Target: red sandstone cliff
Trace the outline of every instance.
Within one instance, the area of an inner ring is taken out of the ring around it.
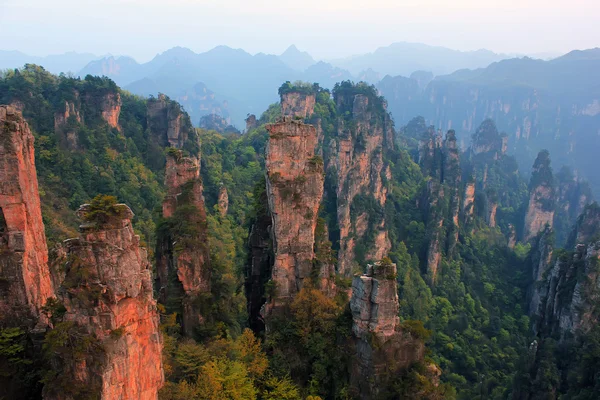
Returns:
[[[324,188],[323,161],[319,156],[315,156],[315,148],[317,144],[316,128],[285,116],[283,121],[266,126],[269,132],[269,140],[266,153],[267,193],[269,208],[272,218],[272,233],[275,258],[271,276],[276,291],[267,305],[266,314],[282,306],[294,296],[301,288],[304,280],[310,277],[313,267],[315,236],[318,214]]]
[[[81,387],[102,399],[120,399],[155,400],[163,383],[162,356],[162,346],[157,309],[153,296],[151,267],[147,259],[146,250],[140,246],[139,236],[135,235],[131,224],[132,212],[126,205],[118,204],[113,206],[110,217],[101,221],[93,219],[90,206],[84,204],[77,213],[86,221],[81,227],[80,237],[66,241],[64,265],[65,279],[59,291],[66,310],[61,327],[74,340],[87,340],[89,350],[79,358],[55,360],[57,370],[61,369],[59,378],[67,382],[70,378],[72,387]],[[70,388],[60,387],[55,389],[50,381],[45,388],[45,399],[74,399],[73,395],[69,394]]]
[[[206,234],[206,216],[200,172],[200,160],[194,156],[184,157],[180,150],[168,153],[165,177],[165,184],[167,191],[163,204],[163,216],[167,221],[164,230],[159,234],[157,246],[157,270],[161,301],[166,303],[170,296],[176,296],[179,290],[183,291],[182,305],[183,309],[183,329],[186,335],[191,336],[204,319],[198,308],[194,304],[194,300],[203,293],[210,293],[210,278],[209,257]]]
[[[181,149],[193,132],[193,128],[188,115],[181,110],[181,106],[177,103],[171,100],[162,93],[155,99],[149,99],[147,103],[147,119],[148,129],[162,147],[172,147]]]
[[[0,106],[0,324],[21,325],[32,327],[36,322],[47,299],[55,296],[48,266],[48,252],[42,219],[34,154],[34,138],[27,124],[20,113],[10,106]]]
[[[407,332],[403,332],[398,316],[399,310],[399,303],[396,278],[396,265],[388,262],[383,261],[368,266],[366,274],[355,276],[352,285],[352,296],[350,304],[353,320],[352,330],[354,338],[356,353],[351,371],[353,384],[359,391],[361,399],[368,399],[377,398],[378,393],[383,390],[388,382],[387,380],[402,369],[409,367],[414,362],[423,359],[425,347],[421,341],[414,338]]]
[[[289,92],[281,95],[282,116],[298,117],[303,119],[310,117],[313,113],[316,99],[314,94],[308,94],[297,92]]]
[[[338,254],[338,273],[346,277],[350,277],[354,269],[360,269],[355,260],[355,252],[356,242],[364,237],[368,227],[376,231],[374,240],[367,250],[366,259],[380,260],[389,250],[391,246],[385,225],[385,220],[370,221],[367,212],[351,218],[350,211],[353,202],[358,195],[372,197],[380,207],[384,207],[387,197],[387,189],[383,184],[382,175],[390,176],[389,170],[384,170],[383,152],[385,147],[392,146],[393,126],[388,113],[383,110],[378,110],[374,99],[366,95],[360,94],[351,95],[346,94],[336,96],[337,108],[342,111],[347,108],[351,110],[350,120],[339,117],[337,137],[329,146],[333,159],[328,162],[329,168],[333,168],[337,176],[337,214],[340,233],[340,248]]]

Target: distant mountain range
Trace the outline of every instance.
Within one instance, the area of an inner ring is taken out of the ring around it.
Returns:
[[[378,72],[383,76],[388,75],[394,76],[399,75],[408,76],[413,72],[419,70],[431,71],[435,75],[447,74],[457,70],[467,68],[472,69],[485,67],[494,62],[511,57],[509,55],[499,54],[483,49],[475,51],[460,51],[437,46],[431,46],[419,43],[397,42],[385,47],[380,47],[371,53],[330,61],[332,65],[346,69],[355,75],[359,74],[363,71],[370,68]]]
[[[482,68],[510,56],[485,50],[470,51],[466,52],[416,43],[399,42],[377,49],[371,53],[326,62],[316,60],[308,53],[292,45],[280,55],[261,54],[251,55],[243,50],[220,46],[204,53],[196,53],[186,48],[176,47],[159,54],[147,63],[139,63],[131,57],[97,56],[90,54],[69,53],[44,57],[32,57],[16,51],[0,51],[0,69],[19,67],[26,63],[40,64],[52,73],[69,72],[82,76],[89,74],[108,76],[121,86],[135,94],[143,96],[157,95],[159,91],[180,102],[189,113],[194,124],[198,124],[201,117],[215,113],[225,118],[227,122],[241,129],[244,125],[244,120],[248,113],[259,114],[272,103],[278,100],[277,89],[285,81],[301,80],[319,83],[322,87],[331,88],[337,82],[348,79],[376,84],[383,79],[381,86],[387,87],[393,78],[397,84],[410,75],[418,81],[418,90],[424,89],[434,76],[457,72],[443,79],[459,80],[468,78],[472,80],[487,79]],[[401,111],[408,115],[412,108]],[[475,72],[466,72],[462,69],[469,69]],[[531,60],[533,64],[543,61]]]
[[[18,51],[10,51],[0,50],[0,70],[10,68],[16,68],[21,67],[27,63],[40,65],[50,72],[57,74],[62,72],[66,73],[70,72],[75,73],[79,72],[82,68],[92,61],[102,58],[93,54],[87,53],[82,53],[70,52],[62,54],[45,56],[43,57],[31,56]]]
[[[280,55],[259,54],[251,55],[243,50],[220,46],[203,53],[196,53],[186,48],[176,47],[157,55],[150,62],[140,63],[128,56],[116,57],[112,56],[98,57],[91,54],[67,53],[63,55],[43,57],[31,57],[19,52],[0,51],[0,68],[15,68],[27,63],[38,64],[55,73],[70,71],[83,77],[88,74],[108,76],[125,89],[142,96],[156,95],[159,91],[182,103],[196,125],[202,116],[216,112],[238,127],[244,127],[244,119],[248,113],[259,114],[277,99],[277,88],[285,81],[302,80],[319,83],[324,87],[330,88],[337,82],[348,79],[377,83],[385,74],[409,76],[415,70],[430,71],[434,74],[448,73],[460,68],[477,68],[506,57],[486,50],[474,52],[462,52],[445,48],[409,43],[396,43],[365,55],[329,62],[315,60],[310,54],[293,45]]]
[[[600,176],[597,172],[597,159],[600,148],[600,48],[581,51],[574,51],[549,61],[522,58],[508,59],[493,63],[485,68],[470,70],[460,70],[448,75],[436,77],[423,88],[416,79],[387,76],[376,85],[386,99],[397,126],[403,125],[416,115],[422,115],[427,123],[443,130],[455,129],[464,146],[469,143],[470,135],[485,118],[491,118],[496,121],[499,130],[507,132],[509,139],[509,152],[517,156],[520,168],[525,171],[531,166],[538,151],[544,148],[549,150],[555,166],[570,165],[590,181],[596,194],[600,194]]]

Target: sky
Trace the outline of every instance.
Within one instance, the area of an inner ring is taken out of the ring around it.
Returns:
[[[292,44],[310,53],[317,59],[331,59],[369,52],[398,41],[417,42],[466,51],[484,48],[500,53],[516,54],[565,53],[571,50],[600,47],[600,0],[292,0],[4,0],[0,0],[0,50],[18,50],[31,55],[41,56],[72,51],[131,56],[143,63],[158,53],[176,46],[188,47],[196,52],[204,52],[218,45],[241,48],[253,54],[260,52],[279,54]]]

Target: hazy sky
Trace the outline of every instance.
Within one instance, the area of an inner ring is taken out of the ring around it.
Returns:
[[[419,42],[462,50],[485,48],[498,52],[521,53],[565,52],[572,49],[600,47],[600,0],[291,0],[0,0],[0,50],[18,50],[34,55],[44,55],[72,51],[131,55],[139,61],[147,61],[157,53],[175,46],[184,46],[200,53],[222,44],[252,52],[280,53],[293,43],[317,58],[332,58],[370,51],[397,41]]]

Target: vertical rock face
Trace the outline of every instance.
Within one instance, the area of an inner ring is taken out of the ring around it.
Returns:
[[[557,234],[557,244],[562,246],[566,243],[572,227],[576,223],[578,218],[584,210],[585,206],[592,202],[592,195],[591,190],[587,182],[577,179],[568,168],[564,167],[555,175],[556,185],[556,211],[554,215],[554,228]]]
[[[140,246],[139,236],[135,235],[131,224],[132,212],[126,205],[116,204],[115,215],[101,222],[89,220],[90,205],[83,205],[77,214],[89,222],[81,226],[81,237],[65,241],[66,260],[64,264],[65,279],[59,293],[67,310],[63,319],[97,342],[98,354],[87,353],[73,365],[64,365],[63,374],[69,375],[73,385],[81,385],[91,390],[93,395],[103,399],[128,399],[153,400],[158,398],[158,391],[163,383],[162,356],[162,343],[159,328],[159,317],[153,296],[151,267],[147,259],[146,250]],[[57,391],[46,388],[45,399],[70,399],[59,387]]]
[[[529,202],[525,218],[524,231],[524,241],[529,241],[545,228],[546,225],[553,226],[553,222],[555,202],[555,193],[553,185],[554,183],[549,155],[548,151],[541,151],[538,156],[534,164],[530,185],[530,193]]]
[[[229,202],[228,194],[227,190],[225,186],[221,186],[218,197],[218,208],[221,215],[221,216],[225,217],[227,215]]]
[[[274,257],[273,253],[271,233],[272,218],[267,205],[268,201],[266,191],[263,191],[257,203],[261,205],[251,229],[248,246],[249,248],[245,287],[247,300],[247,307],[251,328],[256,332],[260,332],[264,330],[264,321],[261,315],[261,309],[264,303],[265,289],[265,285],[271,277],[271,273]]]
[[[282,306],[299,291],[305,279],[309,278],[313,267],[315,235],[318,213],[324,189],[323,161],[319,156],[315,156],[315,148],[317,144],[317,136],[315,127],[285,117],[282,121],[266,126],[270,134],[266,153],[267,193],[269,208],[272,218],[273,242],[275,259],[271,274],[275,292],[266,310],[267,314]]]
[[[515,246],[517,241],[517,234],[515,226],[509,222],[508,226],[509,230],[508,242],[507,244],[510,249],[514,249]]]
[[[473,136],[473,140],[471,146],[471,151],[473,156],[476,156],[484,154],[491,156],[493,159],[497,159],[506,152],[507,140],[506,135],[499,134],[493,121],[486,118],[478,128]]]
[[[147,111],[147,117],[148,127],[153,134],[158,140],[161,147],[172,147],[180,149],[184,147],[193,130],[193,128],[188,115],[182,111],[180,106],[171,100],[163,94],[159,94],[158,98],[148,100]]]
[[[430,238],[427,251],[427,272],[431,283],[435,283],[443,251],[448,255],[451,255],[458,241],[459,225],[459,216],[461,209],[460,194],[459,190],[461,181],[460,154],[456,139],[455,131],[451,130],[447,132],[446,137],[443,141],[441,135],[430,128],[420,139],[419,154],[419,163],[423,171],[432,177],[428,184],[423,203],[426,207],[428,237]],[[463,202],[463,209],[467,207]],[[466,212],[472,212],[472,208]]]
[[[444,224],[444,216],[442,208],[445,193],[444,188],[437,180],[433,180],[428,181],[427,190],[428,209],[427,214],[428,218],[427,229],[429,240],[427,251],[427,273],[430,283],[434,284],[436,280],[438,270],[442,256],[442,245],[444,239],[441,232]]]
[[[298,92],[290,92],[281,94],[282,115],[287,116],[305,118],[312,116],[314,109],[316,99],[315,94],[311,94]]]
[[[540,266],[537,270],[534,263],[534,273],[540,278],[535,286],[540,287],[540,295],[541,301],[538,310],[538,331],[542,332],[547,335],[556,335],[563,337],[568,333],[575,334],[588,331],[591,327],[600,321],[600,313],[597,309],[597,305],[600,300],[600,242],[595,241],[600,230],[600,207],[594,204],[587,207],[578,220],[571,237],[572,246],[568,252],[563,253],[551,264],[549,255],[544,259],[540,258]],[[546,238],[542,234],[540,244]],[[537,248],[543,248],[541,244]]]
[[[384,185],[382,176],[390,177],[390,172],[384,165],[383,156],[384,148],[393,147],[393,124],[383,104],[379,104],[377,98],[363,94],[343,93],[336,93],[336,100],[339,118],[336,141],[332,141],[330,153],[335,155],[335,166],[333,170],[337,177],[337,212],[340,235],[340,247],[338,253],[338,273],[346,277],[352,276],[352,269],[361,269],[355,262],[356,257],[355,248],[358,240],[362,240],[367,231],[375,232],[373,241],[367,244],[365,259],[381,259],[391,247],[384,219],[378,219],[364,211],[360,210],[360,215],[351,216],[351,208],[361,209],[354,203],[355,199],[370,201],[375,206],[383,208],[387,197],[387,189]]]
[[[533,284],[530,291],[530,306],[529,304],[530,315],[540,317],[543,313],[541,305],[547,294],[548,287],[543,283],[548,270],[551,266],[551,262],[553,251],[553,232],[548,226],[539,237],[537,242],[531,253],[532,275],[532,280]],[[533,330],[536,330],[536,325]]]
[[[585,207],[585,208],[577,220],[574,228],[567,242],[566,248],[573,248],[578,244],[583,244],[588,243],[594,239],[594,237],[598,232],[600,228],[600,206],[595,202]]]
[[[100,105],[101,114],[103,119],[113,128],[121,129],[120,128],[118,123],[121,109],[121,98],[120,93],[110,93],[105,95]]]
[[[73,129],[72,123],[81,124],[83,120],[79,109],[73,101],[65,101],[64,107],[64,111],[56,112],[54,116],[54,126],[55,132],[61,136],[66,143],[67,147],[71,149],[78,149],[78,137],[76,129]]]
[[[464,220],[465,224],[469,224],[472,221],[474,213],[475,195],[475,181],[468,181],[465,186],[465,192],[463,202],[463,210]]]
[[[200,173],[200,160],[194,156],[184,157],[182,151],[172,151],[167,154],[167,161],[165,177],[165,184],[167,191],[163,204],[163,217],[167,220],[165,229],[159,236],[157,246],[157,270],[161,301],[168,304],[171,298],[182,292],[183,320],[183,330],[186,335],[191,336],[203,319],[198,307],[194,307],[194,300],[203,293],[210,293],[210,273],[206,226],[206,212],[202,193],[203,189]]]
[[[450,213],[451,227],[449,231],[449,241],[448,252],[450,253],[458,241],[459,227],[460,198],[459,189],[461,181],[460,152],[457,144],[456,135],[454,130],[449,130],[446,135],[443,151],[443,159],[442,182],[450,188]]]
[[[258,126],[258,122],[256,116],[253,114],[249,114],[245,121],[246,123],[246,132],[248,132],[252,129],[256,128]]]
[[[47,299],[55,296],[48,266],[48,252],[40,203],[34,153],[34,138],[27,124],[20,113],[10,106],[0,106],[0,325],[9,324],[24,324],[32,327],[37,321],[41,309],[45,304]]]
[[[424,345],[419,341],[412,338],[409,334],[402,331],[399,320],[399,302],[397,293],[396,272],[396,265],[388,262],[383,261],[368,266],[366,274],[354,277],[350,305],[353,321],[352,330],[356,348],[356,355],[352,368],[352,380],[359,390],[361,399],[368,399],[377,398],[378,393],[385,385],[388,371],[390,376],[414,362],[423,358],[424,352]]]
[[[498,205],[496,201],[489,197],[487,198],[486,207],[485,220],[489,227],[494,228],[496,225],[496,214]]]

